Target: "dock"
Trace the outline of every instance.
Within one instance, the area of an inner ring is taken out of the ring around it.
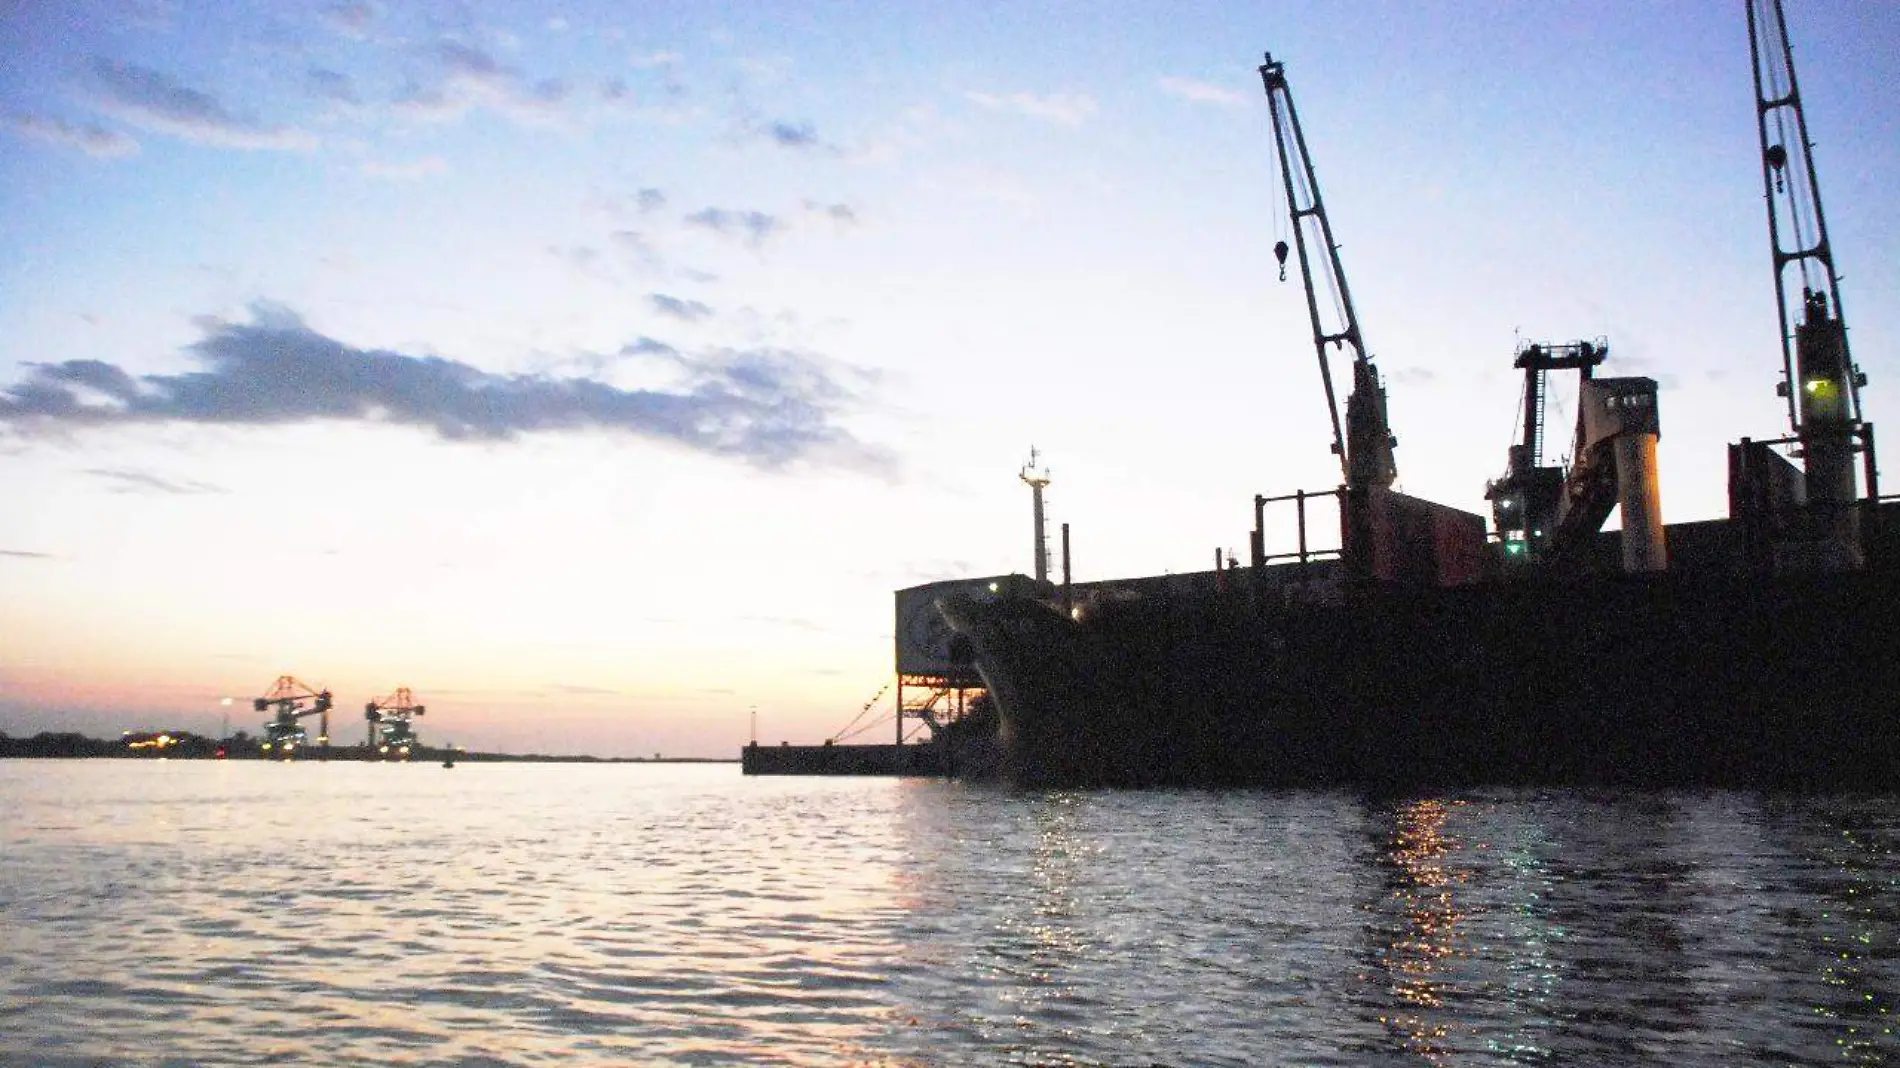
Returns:
[[[753,743],[742,748],[742,773],[748,775],[942,776],[949,774],[943,746],[936,744],[917,744],[791,745],[763,746]]]

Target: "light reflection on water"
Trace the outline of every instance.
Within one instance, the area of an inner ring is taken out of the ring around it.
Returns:
[[[577,1064],[1550,1064],[1639,1065],[1900,1064],[1893,1013],[1900,984],[1900,801],[1862,799],[1785,800],[1746,794],[1516,794],[1375,801],[1341,793],[1015,793],[925,780],[743,779],[732,766],[414,766],[0,761],[0,1065],[279,1063],[456,1065]]]

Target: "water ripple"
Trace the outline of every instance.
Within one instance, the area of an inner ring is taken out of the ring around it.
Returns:
[[[1020,793],[924,780],[744,780],[731,768],[465,766],[460,768],[7,761],[0,773],[0,1065],[393,1064],[474,1068],[551,1064],[1042,1065],[1447,1064],[1744,1065],[1900,1063],[1893,1022],[1900,983],[1900,803],[1881,799],[1793,800],[1737,794],[1506,794],[1386,800],[1328,793]]]

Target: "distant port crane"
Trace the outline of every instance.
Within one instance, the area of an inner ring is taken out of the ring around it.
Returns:
[[[318,745],[328,747],[328,714],[333,705],[332,694],[327,690],[317,690],[288,674],[279,677],[264,695],[254,699],[254,707],[257,712],[271,712],[273,718],[264,724],[265,736],[260,748],[267,753],[274,752],[289,760],[297,749],[308,745],[307,732],[301,721],[314,714],[319,717]]]
[[[416,702],[409,688],[403,686],[390,695],[368,703],[365,710],[370,748],[391,759],[408,759],[412,748],[420,746],[420,741],[411,722],[411,716],[423,716],[426,712],[425,706]]]

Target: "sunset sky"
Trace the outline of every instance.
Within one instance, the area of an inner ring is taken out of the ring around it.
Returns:
[[[344,710],[405,685],[430,707],[423,736],[483,749],[733,755],[756,705],[763,738],[814,742],[844,724],[890,675],[893,588],[1031,568],[1028,494],[1015,475],[1033,443],[1052,466],[1051,520],[1072,523],[1078,580],[1207,568],[1216,546],[1244,552],[1253,496],[1337,483],[1297,270],[1280,282],[1270,250],[1286,229],[1258,63],[1267,49],[1286,64],[1369,345],[1388,379],[1402,489],[1476,512],[1515,432],[1517,341],[1609,337],[1612,373],[1659,379],[1664,513],[1671,522],[1724,514],[1724,442],[1786,432],[1743,5],[1717,2],[1221,3],[194,3],[187,0],[14,0],[0,6],[0,732],[218,726],[224,696],[254,731],[248,700],[285,672],[333,690]],[[1885,427],[1900,365],[1900,4],[1788,0],[1788,18],[1868,414]],[[1552,438],[1566,440],[1574,409],[1560,398]]]

